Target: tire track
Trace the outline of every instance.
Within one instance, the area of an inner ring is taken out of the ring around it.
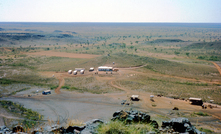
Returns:
[[[20,120],[24,120],[26,118],[21,118],[12,116],[8,116],[6,115],[0,114],[0,117],[3,117],[9,119],[13,119]]]

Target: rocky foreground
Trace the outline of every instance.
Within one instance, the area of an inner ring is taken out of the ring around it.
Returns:
[[[161,128],[155,120],[151,120],[149,115],[145,113],[139,111],[133,110],[129,111],[116,111],[113,115],[112,121],[122,121],[129,125],[132,123],[144,123],[150,125],[154,128],[152,131],[146,132],[146,134],[168,133],[179,134],[179,133],[186,134],[205,134],[205,132],[202,132],[198,130],[193,126],[191,125],[190,121],[186,118],[178,117],[180,118],[173,118],[169,121],[164,121],[163,120]],[[32,132],[30,133],[35,134],[54,134],[52,133],[61,134],[94,134],[98,133],[97,128],[102,124],[107,124],[107,122],[97,119],[96,119],[83,123],[86,125],[80,126],[70,126],[66,128],[63,127],[58,125],[46,126],[45,128],[41,129],[40,128],[36,129]],[[21,126],[16,126],[11,130],[8,128],[4,126],[0,126],[0,134],[26,134],[26,132],[24,132],[24,128]]]

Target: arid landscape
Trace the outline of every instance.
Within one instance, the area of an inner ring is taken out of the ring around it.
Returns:
[[[212,24],[208,23],[189,23],[185,24],[181,23],[30,23],[8,22],[0,22],[0,126],[4,125],[10,128],[16,124],[22,124],[31,129],[47,125],[53,123],[57,123],[64,126],[71,120],[85,122],[92,119],[110,120],[114,112],[118,110],[126,110],[135,109],[147,113],[161,125],[164,120],[168,121],[172,118],[177,117],[183,117],[188,118],[195,127],[201,131],[217,133],[221,133],[221,24],[217,23]],[[197,98],[201,98],[207,109],[203,109],[200,105],[190,105],[189,97]],[[100,66],[108,66],[117,69],[117,71],[98,71]],[[82,75],[79,71],[76,75],[67,73],[70,70],[76,70],[76,68],[86,69]],[[130,99],[132,95],[139,95],[139,101],[133,101]],[[41,93],[46,90],[51,90],[51,94],[45,95]],[[130,105],[121,105],[124,99]],[[88,71],[92,66],[95,71]],[[23,112],[25,108],[29,112]],[[179,110],[172,110],[176,107]],[[20,106],[23,110],[18,110]],[[26,124],[33,124],[32,126]]]

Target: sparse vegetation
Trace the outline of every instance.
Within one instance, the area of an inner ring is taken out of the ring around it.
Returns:
[[[203,132],[209,133],[213,133],[213,131],[209,129],[202,128],[198,129]]]
[[[51,91],[52,90],[57,88],[59,86],[57,85],[52,85],[54,86],[50,86]]]
[[[127,125],[123,122],[119,121],[112,121],[106,124],[101,125],[98,129],[99,130],[97,130],[99,134],[141,134],[146,133],[150,131],[154,131],[154,129],[151,125],[139,123],[133,123],[129,125]]]
[[[58,77],[62,77],[66,80],[61,88],[71,91],[76,91],[81,93],[86,92],[97,94],[106,93],[121,92],[120,88],[128,90],[149,92],[155,94],[161,94],[167,97],[184,100],[190,97],[199,97],[206,101],[213,99],[215,103],[220,104],[221,100],[220,96],[221,92],[221,87],[220,74],[214,66],[211,61],[215,61],[217,64],[221,61],[220,32],[219,34],[220,27],[216,28],[202,27],[176,27],[158,26],[154,27],[146,25],[127,28],[118,26],[102,27],[102,31],[95,25],[91,33],[91,26],[81,27],[68,27],[69,32],[56,27],[55,29],[50,26],[42,31],[32,31],[29,29],[14,32],[6,29],[10,29],[10,26],[4,26],[5,31],[0,34],[0,83],[2,87],[20,83],[46,87],[52,89],[60,88]],[[122,122],[110,122],[109,124],[105,124],[98,129],[100,133],[141,133],[151,130],[142,124],[134,124],[126,125]],[[91,67],[97,67],[103,65],[113,66],[119,68],[119,71],[114,74],[92,74],[81,75],[82,77],[67,75],[67,71],[81,66],[87,70]],[[44,53],[54,52],[66,54],[81,54],[100,55],[94,58],[65,57],[38,55],[32,55],[36,52],[40,52]],[[31,127],[30,123],[36,125],[36,120],[40,120],[40,118],[36,118],[34,113],[27,110],[23,113],[25,119],[23,123],[26,127]],[[21,88],[5,94],[13,95],[19,92],[30,88]],[[191,114],[193,116],[208,116],[208,113],[199,112]],[[7,109],[18,110],[10,101],[10,107],[8,107],[2,102]],[[152,108],[160,106],[156,103],[151,103]],[[212,132],[203,128],[203,131]],[[121,88],[114,87],[111,83]],[[132,68],[124,70],[120,68]],[[49,75],[46,74],[49,72],[54,72]],[[78,29],[80,32],[73,32]],[[7,91],[0,90],[2,93]],[[59,74],[54,76],[55,72]]]
[[[206,113],[200,112],[194,112],[193,114],[201,116],[210,116]]]
[[[43,116],[36,112],[31,110],[32,109],[28,109],[19,104],[9,101],[1,100],[0,103],[2,107],[15,114],[20,115],[25,118],[29,120],[36,121],[42,120],[43,118]]]

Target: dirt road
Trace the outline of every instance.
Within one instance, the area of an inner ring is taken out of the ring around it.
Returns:
[[[113,112],[123,109],[124,110],[128,110],[132,108],[146,112],[147,112],[154,117],[158,117],[158,115],[171,118],[175,117],[179,117],[178,114],[187,117],[194,123],[198,122],[199,118],[202,121],[200,125],[211,127],[211,126],[218,130],[216,131],[221,133],[220,127],[221,129],[221,107],[216,108],[212,109],[203,109],[199,106],[190,105],[187,101],[179,100],[163,97],[155,97],[153,103],[150,99],[150,93],[142,92],[143,91],[130,90],[118,84],[117,81],[119,79],[124,78],[125,74],[136,73],[141,73],[136,71],[137,66],[136,68],[121,68],[117,75],[111,77],[107,77],[96,75],[97,79],[100,80],[106,79],[112,87],[120,89],[124,91],[120,93],[95,94],[71,92],[59,89],[65,84],[65,78],[72,77],[83,77],[93,75],[89,73],[84,75],[71,75],[66,72],[61,73],[49,72],[42,72],[42,75],[49,77],[53,76],[59,80],[59,87],[52,94],[47,96],[39,95],[31,97],[15,96],[17,95],[5,99],[21,103],[27,107],[32,109],[44,115],[45,119],[49,119],[55,122],[59,120],[60,124],[66,124],[68,119],[77,119],[82,121],[86,121],[97,118],[101,119],[108,120],[112,117]],[[129,106],[123,106],[120,104],[122,100],[129,100],[129,98],[132,94],[136,94],[140,96],[141,101],[135,102]],[[191,117],[192,112],[198,112],[200,111],[213,115],[206,118],[202,117]],[[175,112],[172,110],[174,107],[178,107],[179,111]],[[167,75],[162,75],[165,77],[174,77]],[[176,77],[179,79],[184,79],[181,77]],[[153,75],[161,75],[159,74],[150,74]]]
[[[219,72],[221,76],[221,68],[217,63],[213,62],[210,63],[213,63]]]
[[[199,82],[211,84],[221,84],[221,82],[219,81],[209,81],[197,79],[194,79],[182,77],[169,75],[165,74],[151,73],[149,72],[148,74],[141,72],[136,71],[135,69],[137,69],[145,66],[146,65],[142,65],[142,66],[126,68],[119,68],[121,71],[122,72],[129,74],[133,73],[134,74],[144,75],[153,76],[158,76],[163,77],[174,78],[178,79],[191,81],[195,82]],[[65,80],[63,79],[70,77],[82,77],[92,75],[92,73],[90,73],[82,75],[75,75],[67,74],[67,72],[62,72],[58,73],[54,72],[40,72],[40,74],[47,77],[51,77],[53,76],[59,80],[59,84],[58,88],[55,89],[55,91],[58,95],[60,92],[61,87],[65,84]],[[110,82],[112,86],[117,88],[119,89],[123,88],[115,85],[113,85],[113,83],[114,80]],[[221,73],[221,69],[220,68],[217,64],[213,62],[213,63],[217,68],[220,73]],[[123,74],[119,73],[119,77],[120,76]]]

